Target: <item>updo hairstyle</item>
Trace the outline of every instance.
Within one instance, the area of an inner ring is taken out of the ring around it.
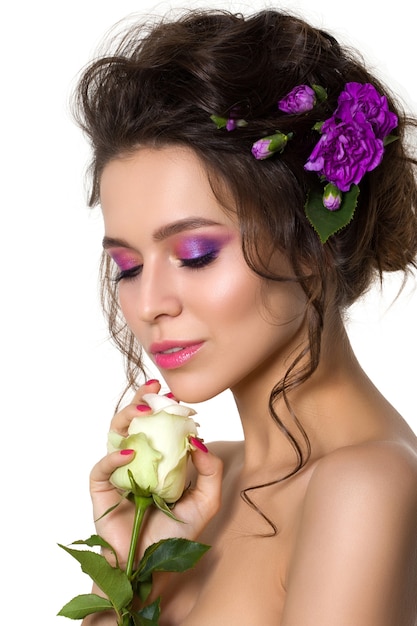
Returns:
[[[406,130],[414,125],[386,87],[369,72],[358,54],[342,46],[330,35],[289,14],[268,9],[246,17],[222,11],[196,10],[172,19],[160,19],[130,27],[106,54],[94,60],[83,72],[76,91],[75,114],[92,147],[90,207],[100,202],[100,175],[108,162],[145,146],[157,148],[171,145],[189,147],[198,155],[206,169],[214,191],[226,211],[236,212],[241,229],[244,255],[250,267],[268,280],[298,280],[307,295],[306,321],[309,329],[309,342],[270,395],[270,410],[280,427],[285,429],[272,408],[277,397],[307,379],[318,366],[324,315],[328,307],[342,311],[360,297],[383,271],[405,271],[416,263],[417,239],[415,162],[407,149]],[[347,82],[370,83],[388,99],[389,108],[398,115],[397,140],[387,146],[382,163],[362,179],[358,206],[352,222],[323,245],[303,212],[307,194],[318,182],[318,176],[303,167],[319,137],[313,125],[333,115],[339,95]],[[102,267],[103,303],[113,339],[126,358],[128,387],[136,387],[141,364],[140,347],[120,316],[111,260],[105,254]],[[307,113],[289,115],[279,111],[276,103],[298,84],[321,85],[329,96]],[[261,162],[250,153],[253,142],[276,131],[294,134],[283,153]],[[293,277],[274,275],[264,251],[280,250],[290,261]],[[217,129],[210,116],[214,114],[227,117],[233,113],[246,120],[248,125],[230,132]],[[298,468],[306,461],[296,437],[287,432],[298,454]],[[300,367],[301,356],[308,356],[308,365]],[[225,187],[234,201],[226,201]]]

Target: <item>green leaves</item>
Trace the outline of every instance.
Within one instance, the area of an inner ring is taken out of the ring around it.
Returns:
[[[158,598],[156,601],[137,612],[132,614],[132,619],[134,626],[158,626],[159,622],[160,612],[160,601]]]
[[[77,596],[64,606],[58,614],[58,616],[62,616],[74,619],[82,619],[88,615],[106,610],[112,609],[113,607],[112,603],[107,599],[101,597],[95,594],[86,594]]]
[[[210,119],[213,121],[217,128],[218,129],[226,128],[228,119],[224,117],[218,116],[213,114],[213,115],[210,116]]]
[[[104,548],[114,555],[116,565],[114,568],[102,555],[87,549],[80,550],[58,544],[64,550],[79,562],[84,573],[88,574],[94,582],[104,594],[106,598],[93,593],[76,596],[61,609],[58,615],[74,619],[82,619],[91,614],[107,610],[113,610],[117,621],[117,626],[158,626],[160,613],[160,598],[138,610],[133,608],[135,595],[145,604],[152,590],[152,577],[154,572],[182,572],[194,566],[210,546],[180,538],[168,538],[151,545],[147,548],[136,570],[134,569],[137,558],[137,547],[141,528],[145,513],[150,506],[154,506],[173,519],[179,522],[164,499],[147,488],[139,487],[132,472],[128,469],[127,474],[130,489],[123,497],[129,493],[129,498],[134,501],[135,512],[125,570],[121,569],[116,551],[107,541],[98,535],[93,535],[87,539],[75,541],[72,545],[82,545],[89,548]],[[102,517],[115,508],[111,506]]]
[[[74,619],[82,619],[88,615],[97,612],[112,609],[116,612],[119,626],[127,624],[134,626],[157,626],[160,613],[160,604],[159,599],[138,611],[132,610],[132,601],[135,593],[145,602],[150,593],[152,584],[152,574],[157,571],[172,572],[182,572],[193,567],[211,546],[181,538],[168,538],[160,541],[148,547],[143,556],[136,571],[129,578],[119,566],[112,567],[103,556],[88,550],[78,550],[57,544],[79,562],[84,573],[88,574],[108,598],[103,598],[95,594],[88,594],[76,596],[59,611],[58,615]],[[81,544],[91,547],[104,547],[116,554],[112,546],[98,535],[92,535],[89,539],[76,541],[72,544]]]
[[[144,554],[137,572],[137,579],[140,581],[147,581],[152,573],[156,571],[173,572],[182,572],[194,566],[203,555],[210,547],[204,544],[199,543],[180,538],[170,538],[158,542],[148,547]]]
[[[89,575],[92,579],[108,598],[107,603],[100,603],[97,596],[93,594],[86,596],[77,596],[61,610],[59,614],[74,619],[80,619],[73,616],[75,612],[83,612],[82,618],[97,610],[97,603],[99,602],[100,606],[99,610],[111,608],[118,612],[130,604],[133,597],[133,592],[131,584],[125,572],[118,567],[112,567],[103,556],[94,552],[87,550],[77,550],[58,544],[63,549],[77,560],[80,564],[83,572]],[[91,542],[96,545],[95,540],[90,539],[83,543]],[[108,546],[107,542],[103,542]]]
[[[325,243],[329,237],[337,232],[347,225],[352,219],[357,204],[357,200],[359,193],[359,187],[356,185],[352,185],[351,189],[343,194],[342,202],[339,209],[332,211],[326,208],[323,203],[323,195],[314,191],[309,194],[305,208],[305,213],[310,222],[318,234],[322,243]]]

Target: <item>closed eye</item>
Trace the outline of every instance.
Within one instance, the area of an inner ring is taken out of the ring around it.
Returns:
[[[142,271],[142,265],[137,265],[130,268],[124,270],[120,270],[114,279],[114,282],[117,283],[123,280],[127,280],[132,279],[140,275]]]
[[[199,269],[205,267],[211,263],[217,258],[218,254],[218,250],[213,250],[201,256],[185,259],[180,259],[181,267],[185,267],[193,269]]]

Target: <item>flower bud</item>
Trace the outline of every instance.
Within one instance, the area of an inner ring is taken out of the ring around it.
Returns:
[[[276,152],[282,152],[286,145],[288,141],[293,135],[292,133],[288,133],[288,136],[278,131],[275,134],[261,139],[255,142],[252,147],[252,153],[254,157],[258,160],[262,160],[267,158],[271,156]]]
[[[130,471],[136,484],[143,493],[158,496],[168,503],[175,503],[181,496],[185,487],[187,458],[189,452],[192,448],[189,439],[190,435],[197,436],[197,425],[190,416],[195,414],[194,409],[178,404],[175,400],[156,394],[145,394],[142,399],[154,410],[151,415],[135,417],[130,424],[126,438],[112,431],[108,434],[108,452],[126,449],[135,449],[135,456],[131,462],[114,470],[110,480],[115,486],[124,491],[132,491],[132,485],[129,476]]]
[[[335,211],[339,209],[341,205],[342,201],[342,192],[336,186],[329,182],[324,188],[323,199],[323,203],[326,208],[331,211]]]
[[[247,124],[246,120],[237,118],[232,116],[228,118],[215,115],[211,115],[210,118],[214,123],[216,125],[217,129],[221,129],[225,128],[227,131],[231,131],[237,128],[241,128],[248,125]]]
[[[298,85],[291,90],[285,97],[278,102],[278,108],[285,113],[294,114],[300,114],[312,110],[316,103],[316,94],[314,89],[307,85]]]

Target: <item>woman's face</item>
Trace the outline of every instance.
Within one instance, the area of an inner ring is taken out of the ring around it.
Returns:
[[[189,149],[171,146],[160,149],[142,148],[129,157],[112,160],[104,169],[101,181],[101,202],[105,225],[104,248],[118,266],[118,285],[120,306],[128,325],[177,398],[189,402],[203,401],[228,388],[235,390],[274,369],[274,382],[289,365],[284,363],[302,323],[305,301],[298,285],[287,282],[265,282],[249,269],[242,255],[240,231],[232,216],[223,210],[214,196],[205,171],[198,157]]]

